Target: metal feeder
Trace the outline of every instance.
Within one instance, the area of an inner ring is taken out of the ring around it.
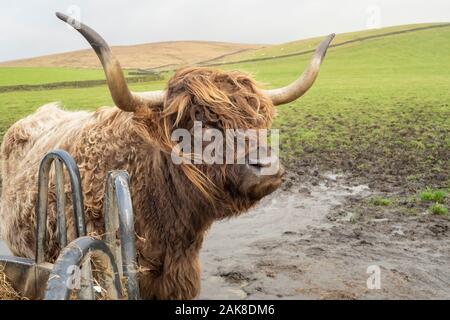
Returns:
[[[101,270],[98,285],[103,292],[103,296],[109,299],[121,299],[125,296],[131,300],[139,299],[139,290],[137,278],[134,220],[131,197],[129,187],[129,177],[127,171],[110,171],[107,175],[103,213],[105,222],[105,232],[104,239],[100,240],[86,235],[83,198],[80,175],[77,165],[69,153],[63,150],[54,150],[45,155],[40,164],[38,182],[38,204],[36,208],[37,236],[35,259],[11,256],[0,256],[0,265],[4,266],[4,271],[13,288],[24,297],[31,299],[64,300],[75,297],[79,299],[95,299],[97,286],[95,286],[91,268],[91,259],[95,258]],[[47,217],[49,172],[53,162],[55,170],[56,208],[57,214],[57,239],[62,249],[59,256],[54,264],[45,261],[45,252]],[[63,164],[68,173],[70,180],[73,212],[77,238],[67,245],[67,239]],[[121,278],[125,282],[126,293],[123,292]]]

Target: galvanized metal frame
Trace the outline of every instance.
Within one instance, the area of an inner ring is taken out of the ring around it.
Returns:
[[[45,261],[45,247],[47,220],[48,194],[49,175],[52,163],[55,162],[56,191],[57,197],[56,197],[58,236],[61,247],[67,246],[67,238],[66,221],[64,208],[65,208],[64,178],[61,161],[65,166],[69,175],[72,192],[72,204],[77,237],[85,236],[86,232],[84,214],[84,207],[80,174],[77,165],[69,153],[63,150],[54,150],[45,155],[40,164],[38,182],[38,202],[36,208],[37,234],[35,259],[37,264],[41,263]]]
[[[90,263],[91,257],[97,257],[96,261],[102,264],[102,267],[110,272],[104,272],[109,279],[100,279],[100,285],[107,293],[108,298],[117,299],[122,299],[122,291],[118,268],[113,255],[108,247],[103,241],[90,237],[85,236],[78,238],[65,247],[55,263],[47,284],[47,289],[45,295],[45,300],[69,300],[73,289],[70,285],[72,274],[68,272],[69,268],[74,267],[82,268],[86,263]]]
[[[62,163],[66,168],[69,176],[71,188],[73,213],[74,217],[76,237],[86,236],[86,232],[84,212],[84,206],[80,174],[77,165],[69,153],[64,150],[53,150],[45,155],[40,164],[38,180],[38,200],[36,210],[37,231],[36,250],[36,254],[35,259],[37,264],[45,262],[45,251],[47,219],[49,178],[51,166],[54,161],[55,177],[56,199],[58,238],[59,243],[62,248],[67,245],[67,235],[65,209],[64,176]],[[82,288],[79,293],[80,299],[94,299],[94,291],[90,279],[92,275],[90,263],[87,262],[82,270],[83,274],[83,278]]]
[[[129,185],[129,174],[125,171],[111,171],[107,173],[104,205],[105,233],[105,242],[91,237],[86,237],[83,197],[79,169],[69,153],[63,150],[54,150],[45,155],[40,164],[38,186],[38,198],[36,210],[36,253],[35,260],[25,258],[6,256],[0,256],[0,263],[4,264],[6,275],[25,296],[35,298],[56,299],[68,299],[72,290],[67,285],[67,280],[70,275],[67,271],[68,266],[77,266],[81,268],[81,289],[78,293],[78,299],[94,299],[95,295],[92,283],[92,275],[90,257],[95,257],[97,262],[100,262],[110,276],[102,283],[102,287],[107,290],[108,296],[112,298],[122,298],[123,294],[120,280],[121,276],[125,277],[128,299],[140,299],[137,277],[137,269],[133,210]],[[54,265],[45,261],[45,249],[46,237],[49,181],[50,170],[53,163],[55,170],[57,236],[60,246],[64,248]],[[70,180],[73,211],[77,238],[68,245],[65,210],[65,198],[63,164],[67,170]],[[122,269],[116,266],[122,264]]]
[[[140,298],[139,289],[137,278],[137,270],[135,240],[134,221],[134,216],[129,185],[129,174],[125,171],[111,171],[107,173],[106,181],[104,205],[103,211],[105,222],[105,241],[111,250],[118,265],[122,264],[123,268],[118,272],[127,279],[126,284],[128,299],[132,300],[136,300]],[[116,238],[119,230],[120,239]]]

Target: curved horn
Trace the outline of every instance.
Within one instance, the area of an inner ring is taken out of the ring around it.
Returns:
[[[302,73],[300,77],[292,83],[285,87],[276,89],[268,90],[264,90],[263,92],[272,99],[273,104],[276,105],[285,104],[293,101],[297,99],[307,92],[313,84],[319,72],[321,64],[329,46],[329,45],[335,36],[335,34],[331,34],[324,39],[316,50],[314,55],[310,62],[310,63],[306,70]]]
[[[162,106],[164,100],[165,90],[139,93],[132,93],[128,87],[120,64],[114,56],[105,40],[96,32],[94,30],[80,22],[64,14],[57,12],[56,16],[76,29],[90,44],[96,53],[102,64],[106,77],[108,86],[113,100],[117,107],[125,111],[131,112],[135,111],[138,106],[144,105],[150,107]]]

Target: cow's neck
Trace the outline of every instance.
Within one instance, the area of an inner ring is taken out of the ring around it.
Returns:
[[[139,238],[137,244],[139,263],[142,270],[140,283],[141,287],[141,292],[144,298],[175,298],[186,299],[196,297],[200,284],[200,270],[198,258],[205,231],[209,228],[213,221],[211,208],[199,201],[199,193],[190,183],[181,171],[166,156],[161,158],[153,159],[152,163],[148,163],[150,169],[144,176],[141,167],[141,172],[134,174],[140,177],[146,176],[145,182],[133,179],[132,189],[135,194],[133,199],[136,213],[136,230]]]

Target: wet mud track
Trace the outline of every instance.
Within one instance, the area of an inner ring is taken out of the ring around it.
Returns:
[[[450,299],[450,220],[444,217],[421,214],[407,215],[390,208],[370,208],[360,203],[375,193],[366,185],[355,185],[336,175],[326,175],[320,183],[293,184],[286,190],[280,190],[265,199],[254,209],[240,217],[214,224],[207,236],[201,253],[202,273],[202,290],[199,299]],[[374,281],[374,268],[380,272],[379,290]]]

